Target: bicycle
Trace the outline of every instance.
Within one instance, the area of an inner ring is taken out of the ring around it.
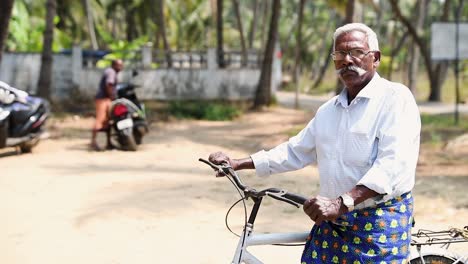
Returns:
[[[465,229],[451,228],[449,230],[435,231],[421,229],[416,233],[412,235],[412,240],[411,245],[416,248],[416,251],[412,251],[411,260],[410,264],[425,264],[436,263],[441,264],[468,263],[468,255],[464,256],[461,256],[455,253],[448,251],[449,246],[453,243],[461,243],[468,242],[468,225],[463,228]],[[435,245],[440,245],[440,247],[435,247]]]
[[[201,158],[198,160],[207,164],[218,173],[224,174],[237,190],[241,198],[230,207],[226,215],[225,220],[226,226],[231,233],[235,234],[230,228],[227,221],[229,213],[239,202],[243,202],[245,218],[242,232],[239,236],[239,240],[231,264],[260,264],[264,263],[246,249],[251,246],[267,245],[288,246],[304,246],[310,231],[305,232],[283,233],[270,233],[260,234],[254,233],[254,224],[264,196],[268,196],[275,199],[292,205],[298,208],[306,202],[306,197],[277,188],[269,188],[259,191],[244,184],[240,178],[230,165],[226,164],[217,165]],[[468,264],[468,257],[461,256],[447,250],[451,243],[468,242],[468,225],[462,230],[453,228],[447,231],[436,232],[428,230],[420,230],[411,236],[414,238],[424,238],[428,239],[422,242],[412,238],[411,246],[417,249],[412,251],[410,257],[410,264]],[[247,207],[245,203],[246,199],[251,199],[254,203],[248,216],[247,214]],[[429,247],[440,243],[446,249]]]

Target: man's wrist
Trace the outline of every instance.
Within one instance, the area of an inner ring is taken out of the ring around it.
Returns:
[[[253,169],[255,168],[253,162],[251,158],[249,157],[250,158],[236,159],[230,159],[230,162],[231,166],[234,170]]]
[[[238,160],[234,159],[230,159],[229,163],[233,170],[237,170],[238,166]]]
[[[354,210],[355,201],[354,200],[349,194],[345,193],[339,197],[343,207],[344,207],[346,212],[350,212]]]

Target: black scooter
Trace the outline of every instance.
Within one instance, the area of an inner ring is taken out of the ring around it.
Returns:
[[[110,109],[109,117],[108,136],[111,146],[119,148],[124,150],[135,151],[137,150],[137,146],[142,143],[142,138],[148,131],[148,124],[146,120],[146,113],[144,104],[139,101],[135,92],[136,85],[129,83],[117,83],[117,99],[113,100]],[[136,73],[133,74],[135,77]]]
[[[32,152],[32,148],[38,144],[41,135],[44,131],[45,123],[50,114],[50,107],[48,101],[38,97],[34,97],[23,91],[10,86],[4,82],[0,82],[0,148],[11,147],[18,147],[24,153],[28,153]]]

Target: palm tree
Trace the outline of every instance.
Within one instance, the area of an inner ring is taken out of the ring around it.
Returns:
[[[45,98],[50,99],[50,91],[52,76],[53,57],[52,56],[53,33],[54,29],[54,19],[56,12],[56,0],[46,0],[46,25],[44,33],[43,49],[42,51],[40,72],[38,84],[38,95]]]
[[[6,39],[8,35],[8,31],[9,23],[13,6],[13,4],[14,0],[4,0],[0,6],[0,66],[1,64],[2,56],[4,44]]]
[[[164,0],[158,0],[157,17],[157,22],[159,34],[163,41],[164,50],[165,52],[167,65],[169,68],[172,67],[172,61],[170,53],[170,48],[168,43],[164,20]]]

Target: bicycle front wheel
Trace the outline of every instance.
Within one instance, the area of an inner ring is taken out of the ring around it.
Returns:
[[[410,264],[424,264],[422,263],[429,264],[451,264],[455,262],[455,259],[454,259],[450,257],[438,255],[425,255],[424,257],[423,255],[424,262],[422,261],[420,256],[411,260],[410,259]]]

